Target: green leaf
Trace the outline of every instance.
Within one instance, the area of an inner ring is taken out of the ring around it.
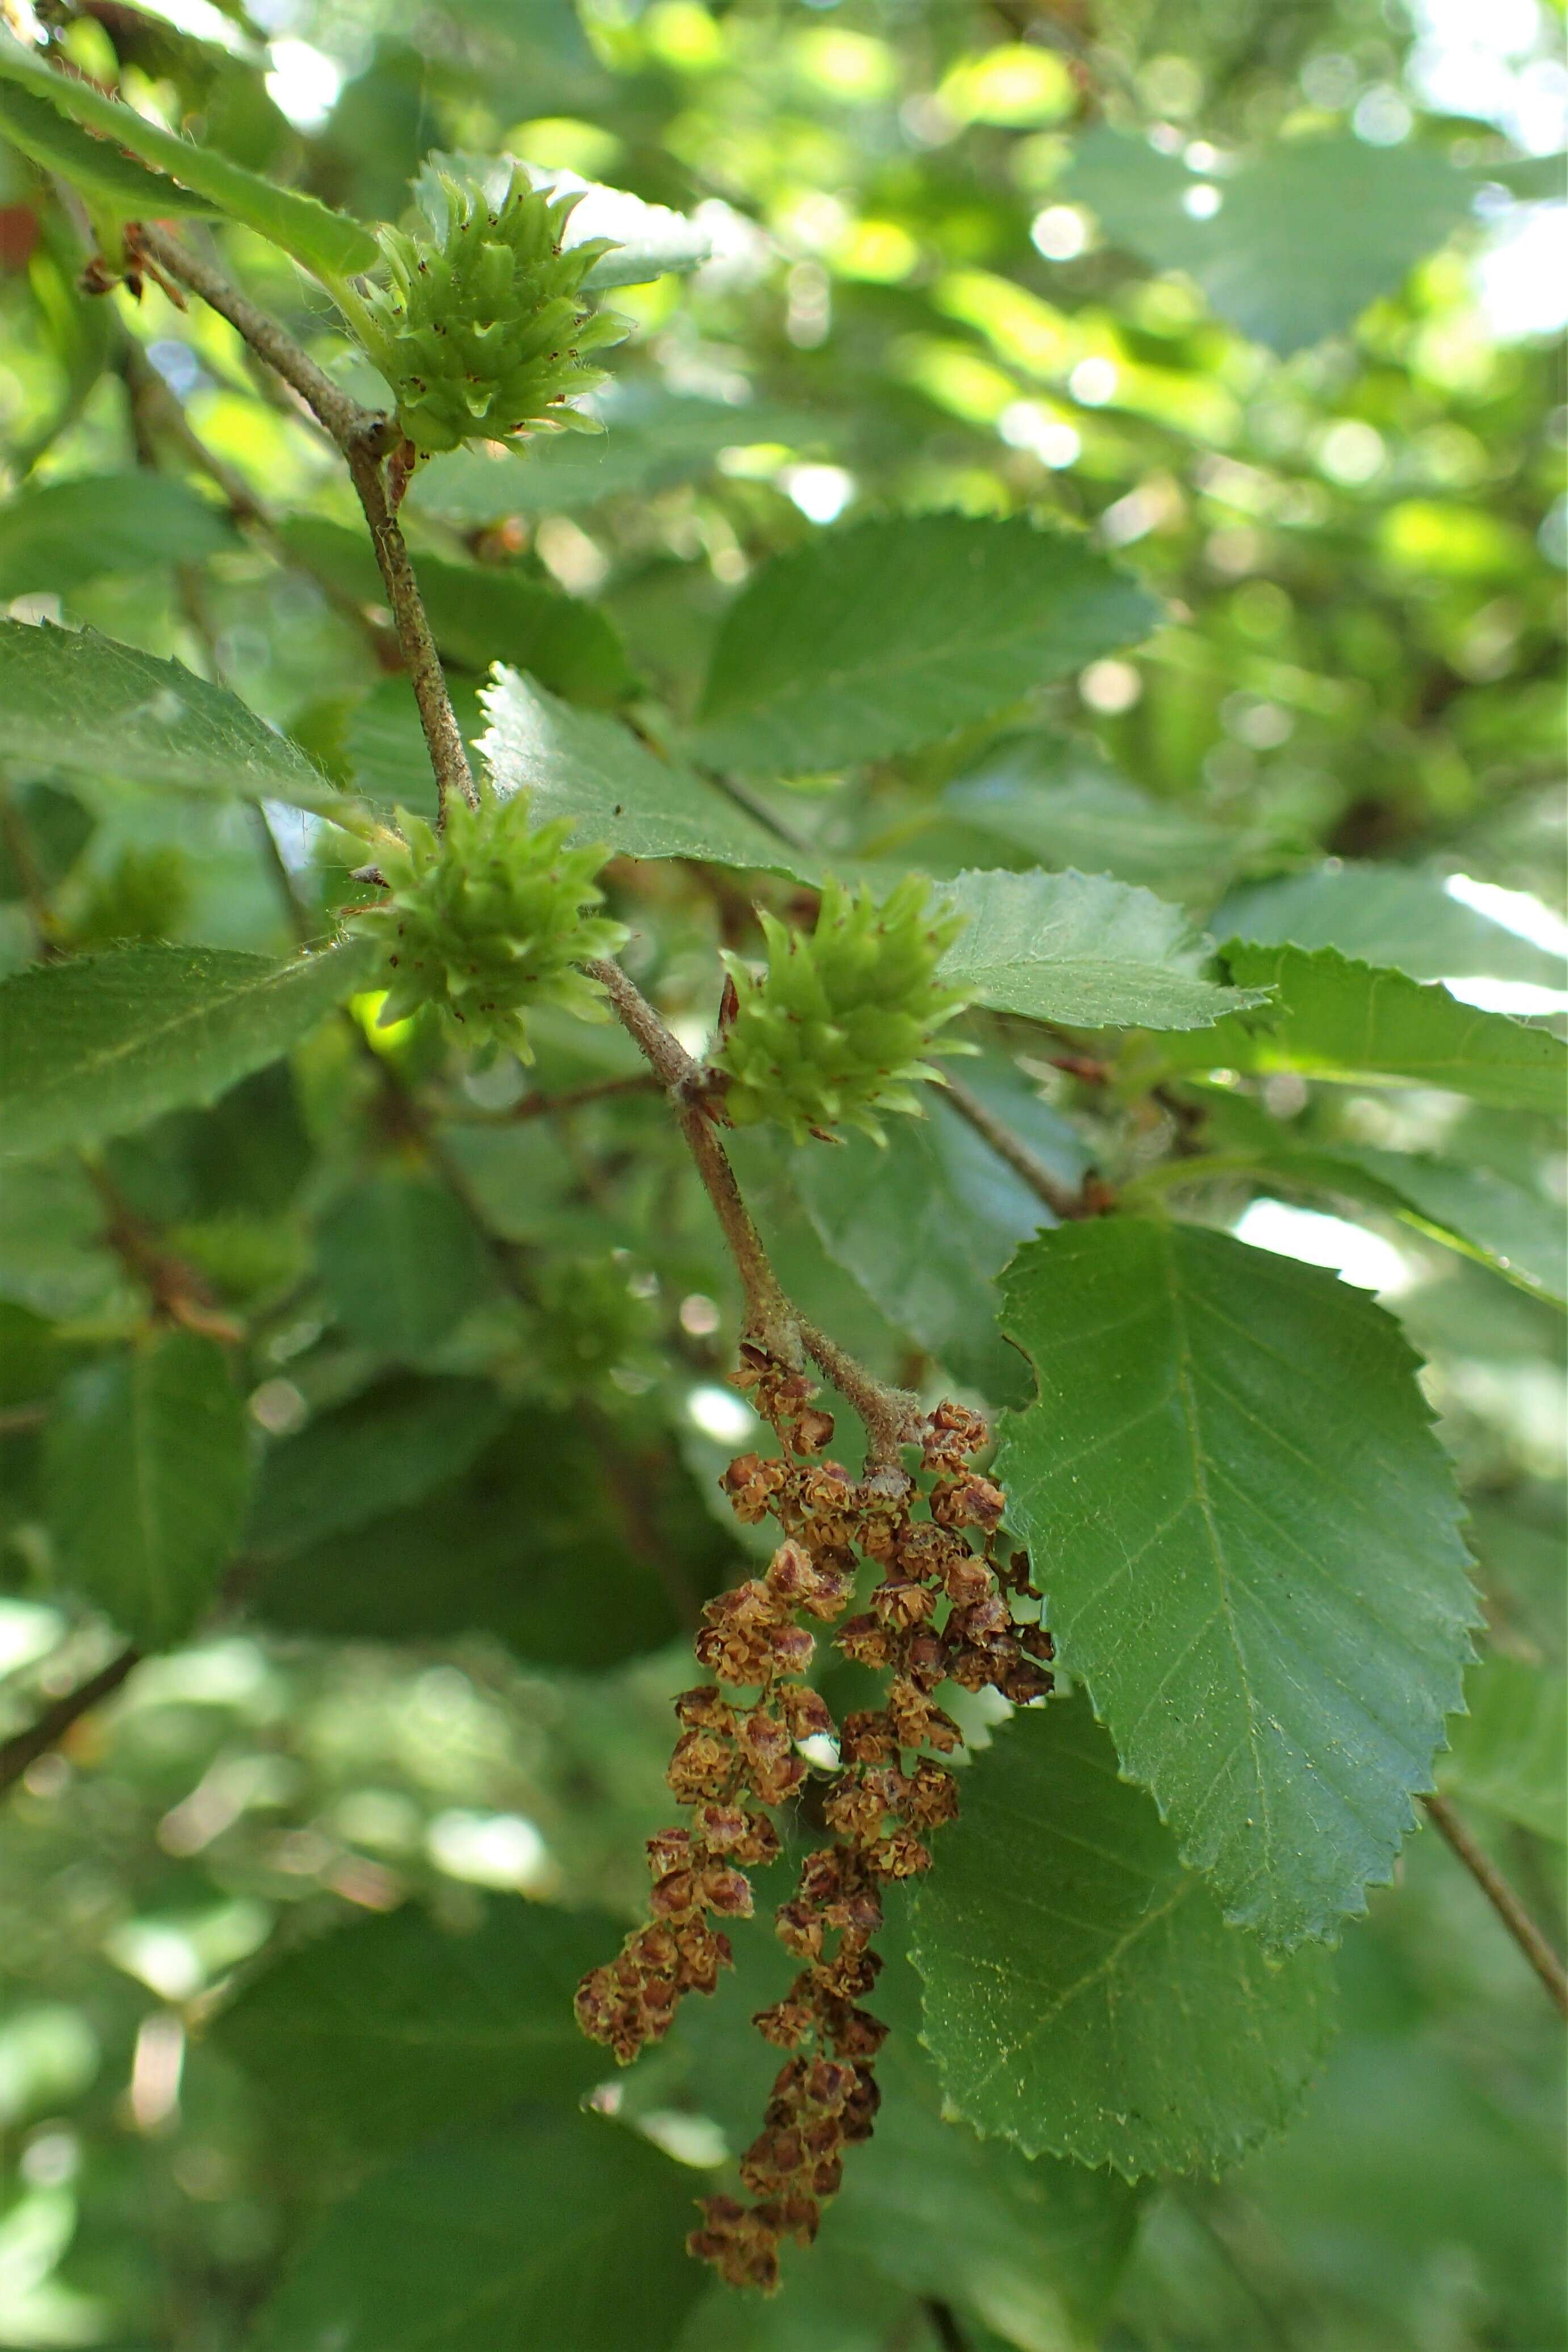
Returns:
[[[273,800],[342,816],[350,807],[298,747],[272,730],[227,690],[197,677],[176,661],[166,661],[86,629],[78,631],[0,619],[0,705],[5,710],[6,759],[16,764],[96,778],[105,776],[256,799]]]
[[[499,660],[527,667],[546,689],[574,702],[607,708],[625,699],[635,684],[620,635],[600,608],[567,595],[510,566],[455,562],[414,550],[415,569],[432,631],[444,660],[482,672]],[[365,534],[311,514],[286,519],[278,534],[289,551],[363,606],[383,604],[385,588]],[[402,680],[411,709],[415,707]]]
[[[716,644],[692,745],[704,762],[771,775],[821,771],[913,749],[983,719],[1115,646],[1145,636],[1160,615],[1155,600],[1078,537],[1038,528],[1021,517],[1004,521],[931,515],[859,523],[819,537],[758,571],[727,614]]]
[[[541,2120],[529,2116],[441,2142],[372,2177],[319,2223],[259,2316],[253,2352],[623,2352],[633,2309],[636,2352],[666,2352],[706,2280],[683,2249],[701,2179],[618,2126],[592,2114]]]
[[[311,1421],[302,1432],[269,1448],[264,1459],[246,1536],[247,1550],[286,1556],[413,1503],[464,1473],[496,1435],[506,1412],[499,1391],[479,1380],[404,1378],[381,1384]]]
[[[812,1144],[791,1154],[790,1177],[823,1246],[900,1328],[909,1333],[958,1381],[997,1403],[1021,1403],[1028,1392],[1027,1367],[996,1330],[996,1278],[1019,1242],[1057,1220],[1031,1189],[932,1087],[925,1118],[891,1120],[884,1149],[862,1136],[847,1137],[841,1148]],[[965,1065],[962,1081],[1015,1131],[1061,1183],[1073,1187],[1082,1176],[1086,1155],[1075,1133],[1005,1061],[995,1057],[980,1067]]]
[[[723,449],[768,443],[810,447],[821,438],[822,424],[807,413],[769,404],[738,404],[677,395],[643,383],[613,381],[591,399],[591,412],[607,428],[602,436],[565,435],[539,439],[500,458],[469,447],[436,457],[416,472],[406,497],[409,508],[467,528],[516,514],[540,514],[590,507],[610,498],[641,495],[709,474]]]
[[[410,1505],[391,1508],[326,1538],[306,1539],[265,1563],[253,1589],[254,1607],[262,1620],[282,1630],[352,1640],[436,1642],[486,1631],[534,1664],[599,1673],[674,1642],[706,1594],[726,1580],[735,1557],[733,1536],[709,1518],[679,1463],[660,1448],[633,1446],[573,1413],[535,1406],[509,1421],[471,1467]]]
[[[991,752],[979,769],[946,788],[942,803],[954,816],[1019,850],[1023,861],[1054,869],[1071,868],[1176,895],[1211,895],[1214,887],[1249,852],[1248,835],[1216,823],[1180,802],[1155,799],[1123,778],[1089,742],[1038,732],[1002,744]]]
[[[1242,1004],[1262,1002],[1260,992],[1228,989],[1207,977],[1214,950],[1184,912],[1147,892],[1100,877],[970,870],[942,887],[942,896],[968,916],[967,926],[939,967],[942,978],[997,1010],[1075,1027],[1136,1025],[1158,1030],[1190,1029],[1215,1023]]]
[[[392,1915],[320,1937],[252,1979],[217,2021],[212,2038],[221,2052],[244,2069],[275,2115],[308,2137],[319,2152],[353,2159],[382,2160],[434,2132],[473,2124],[526,2101],[574,2103],[603,2074],[604,2056],[577,2028],[571,2000],[580,1977],[617,1948],[622,1931],[605,1914],[571,1914],[509,1896],[491,1896],[479,1925],[468,1933],[448,1933],[413,1906]]]
[[[1448,1090],[1493,1106],[1560,1113],[1568,1079],[1568,1047],[1552,1033],[1460,1003],[1441,987],[1350,960],[1332,949],[1265,948],[1230,942],[1221,951],[1233,981],[1247,989],[1275,992],[1275,1004],[1184,1050],[1184,1062],[1248,1070],[1295,1069],[1312,1077],[1356,1086],[1417,1085]]]
[[[143,470],[133,474],[96,476],[47,484],[27,490],[0,508],[0,600],[39,590],[68,591],[104,574],[141,571],[162,563],[195,562],[239,545],[238,537],[224,510],[179,480]]]
[[[483,698],[491,724],[483,749],[497,789],[505,797],[525,788],[532,793],[535,822],[570,816],[580,836],[604,842],[612,854],[644,859],[685,857],[746,869],[777,871],[808,882],[818,877],[815,863],[791,848],[725,793],[677,761],[663,760],[612,719],[573,709],[513,671],[500,670]]]
[[[49,1425],[47,1444],[47,1516],[63,1580],[102,1608],[126,1633],[149,1649],[172,1645],[186,1637],[204,1614],[243,1517],[250,1479],[250,1454],[245,1413],[222,1350],[214,1342],[186,1331],[165,1332],[79,1372],[66,1384]]]
[[[1124,2175],[1220,2169],[1289,2120],[1317,2068],[1333,2028],[1333,1964],[1318,1946],[1271,1963],[1252,1937],[1227,1925],[1205,1881],[1183,1867],[1152,1802],[1119,1779],[1115,1751],[1081,1696],[1019,1714],[963,1777],[963,1811],[914,1907],[912,1956],[924,1984],[925,2037],[956,2110],[984,2134]]]
[[[362,1344],[396,1358],[416,1358],[436,1345],[492,1288],[489,1263],[471,1216],[446,1187],[389,1170],[344,1193],[320,1220],[317,1260],[323,1289],[337,1318]]]
[[[211,1101],[242,1077],[277,1059],[360,985],[374,956],[363,943],[352,942],[280,962],[235,951],[145,944],[32,967],[0,982],[0,1153],[33,1156],[121,1134],[175,1107]]]
[[[1256,341],[1288,354],[1350,327],[1374,299],[1397,293],[1414,264],[1443,244],[1469,216],[1475,184],[1430,147],[1374,145],[1352,137],[1300,138],[1280,142],[1233,173],[1213,180],[1147,144],[1102,126],[1079,140],[1061,193],[1094,210],[1111,240],[1139,254],[1158,270],[1183,270],[1199,284],[1215,311]],[[1195,216],[1186,202],[1200,184],[1219,196],[1217,209]]]
[[[1343,956],[1399,970],[1422,982],[1482,976],[1563,988],[1564,960],[1448,894],[1441,875],[1388,866],[1337,864],[1243,889],[1228,898],[1213,919],[1216,937],[1242,939],[1250,944],[1337,949]]]
[[[211,207],[249,227],[323,278],[346,277],[372,268],[379,258],[374,238],[361,225],[295,191],[281,188],[235,163],[212,147],[201,147],[162,128],[87,79],[57,72],[6,32],[0,35],[0,79],[36,92],[66,115],[172,177]],[[185,210],[172,190],[165,211]]]
[[[1030,1548],[1063,1667],[1083,1682],[1130,1777],[1152,1790],[1188,1865],[1211,1873],[1228,1917],[1254,1928],[1271,1948],[1334,1936],[1342,1915],[1364,1909],[1364,1886],[1387,1880],[1459,1691],[1475,1612],[1453,1482],[1415,1377],[1418,1363],[1391,1317],[1334,1276],[1204,1230],[1121,1217],[1063,1227],[1024,1247],[1005,1279],[1003,1327],[1034,1362],[1040,1401],[1009,1421],[996,1474],[1009,1494],[1009,1524]]]
[[[1414,1227],[1494,1268],[1521,1287],[1561,1304],[1568,1302],[1568,1238],[1560,1206],[1484,1167],[1467,1165],[1427,1154],[1400,1152],[1345,1144],[1310,1149],[1291,1148],[1288,1129],[1281,1129],[1282,1150],[1266,1154],[1265,1164],[1287,1175],[1385,1207]]]
[[[1563,1758],[1568,1749],[1568,1686],[1562,1669],[1494,1653],[1470,1669],[1466,1680],[1467,1713],[1450,1725],[1450,1752],[1438,1760],[1438,1788],[1465,1801],[1474,1802],[1558,1843],[1568,1843],[1568,1789],[1564,1786]]]
[[[21,88],[0,83],[0,135],[42,168],[59,173],[75,185],[112,205],[125,218],[145,218],[173,215],[209,215],[218,207],[177,187],[161,174],[151,172],[119,147],[79,129],[45,99]]]

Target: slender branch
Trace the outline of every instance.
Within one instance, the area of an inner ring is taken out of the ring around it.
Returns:
[[[0,1745],[0,1795],[9,1790],[37,1759],[57,1746],[78,1719],[116,1691],[139,1662],[141,1653],[133,1646],[128,1646],[104,1667],[57,1701],[28,1728]]]
[[[1559,2012],[1568,2020],[1568,1970],[1513,1889],[1471,1836],[1443,1797],[1433,1792],[1422,1800],[1431,1820],[1464,1867],[1470,1873],[1541,1980]]]
[[[143,223],[137,231],[138,246],[170,276],[190,289],[229,321],[246,342],[293,389],[341,451],[363,440],[383,439],[392,428],[390,419],[361,405],[332,381],[285,329],[229,282],[222,274],[166,230]]]
[[[363,509],[429,749],[443,816],[453,791],[476,808],[477,794],[406,546],[387,491],[382,460],[400,440],[392,419],[360,404],[335,384],[283,328],[178,240],[157,227],[139,231],[142,249],[168,274],[194,291],[228,320],[246,342],[301,398],[343,455]]]
[[[765,799],[737,777],[720,771],[704,770],[710,781],[733,802],[786,845],[809,857],[815,856],[811,844],[795,826],[771,808]]]
[[[218,1308],[198,1271],[180,1257],[160,1247],[155,1235],[132,1210],[100,1163],[83,1153],[80,1163],[104,1213],[103,1240],[133,1280],[147,1289],[155,1317],[225,1345],[239,1345],[245,1338],[244,1327]]]
[[[591,1081],[554,1095],[528,1093],[500,1117],[510,1122],[527,1121],[542,1116],[569,1115],[581,1108],[601,1101],[656,1091],[659,1084],[652,1070]]]
[[[913,1394],[883,1383],[799,1312],[778,1280],[705,1103],[705,1074],[618,963],[603,958],[583,967],[604,988],[615,1012],[663,1086],[716,1214],[741,1280],[745,1305],[744,1336],[780,1360],[798,1368],[809,1355],[860,1416],[869,1439],[868,1460],[873,1468],[896,1466],[898,1447],[912,1439],[919,1405]]]
[[[462,735],[456,721],[439,658],[402,534],[388,496],[380,446],[361,436],[343,446],[348,467],[366,518],[412,682],[437,784],[438,804],[444,818],[450,793],[456,793],[474,809],[479,803]]]
[[[726,1153],[702,1101],[703,1072],[618,963],[608,958],[587,962],[583,969],[604,988],[615,1012],[664,1090],[721,1225],[743,1285],[747,1335],[785,1360],[797,1364],[801,1360],[799,1319],[772,1269]]]
[[[889,1386],[875,1379],[826,1333],[797,1315],[796,1321],[800,1342],[808,1354],[859,1414],[870,1440],[869,1459],[873,1467],[896,1465],[899,1446],[916,1439],[920,1414],[918,1398],[911,1391]]]
[[[1013,1130],[994,1116],[979,1097],[945,1070],[941,1081],[945,1094],[956,1112],[1061,1221],[1084,1217],[1087,1209],[1082,1191],[1063,1184]]]
[[[209,447],[192,425],[183,403],[147,359],[140,343],[126,331],[120,362],[134,419],[143,418],[153,434],[163,433],[193,467],[206,476],[221,492],[235,522],[252,530],[277,562],[310,579],[326,601],[365,635],[380,666],[393,670],[402,668],[402,653],[394,633],[375,620],[342,586],[282,536],[277,519],[241,473]]]

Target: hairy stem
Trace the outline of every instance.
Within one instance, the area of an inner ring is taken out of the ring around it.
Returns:
[[[298,394],[344,457],[364,513],[417,705],[435,777],[442,816],[454,791],[474,808],[478,796],[402,534],[387,493],[382,462],[399,437],[392,419],[362,406],[338,387],[285,330],[178,240],[156,227],[140,232],[142,249],[170,275],[196,292],[232,324],[253,351]]]
[[[388,497],[381,446],[362,437],[343,447],[349,469],[367,520],[399,638],[408,667],[436,782],[440,815],[444,819],[451,793],[459,793],[471,808],[477,808],[478,798],[462,735],[456,721],[436,648],[402,534]]]
[[[380,667],[392,670],[403,667],[402,651],[393,633],[373,619],[352,595],[282,537],[275,516],[239,471],[210,448],[193,427],[183,402],[146,359],[141,347],[127,331],[120,362],[134,416],[141,419],[149,440],[164,435],[182,456],[220,490],[235,522],[253,531],[277,562],[310,579],[327,602],[366,637]]]
[[[1568,1970],[1523,1903],[1439,1794],[1426,1794],[1422,1801],[1431,1820],[1464,1867],[1469,1872],[1540,1979],[1559,2012],[1568,2020]]]
[[[232,325],[252,350],[298,395],[340,451],[361,439],[384,439],[392,430],[390,420],[356,401],[328,376],[285,329],[229,282],[224,275],[164,229],[143,223],[137,231],[137,245],[169,276],[196,293]]]
[[[583,969],[603,987],[614,1011],[664,1090],[719,1222],[741,1280],[745,1303],[746,1336],[795,1365],[800,1361],[800,1320],[774,1273],[726,1152],[701,1101],[703,1072],[620,965],[610,959],[595,959]]]
[[[583,966],[604,988],[613,1009],[662,1084],[717,1217],[741,1281],[745,1306],[744,1337],[782,1362],[798,1368],[808,1355],[860,1416],[869,1439],[868,1460],[873,1468],[896,1466],[900,1444],[909,1442],[919,1411],[915,1397],[882,1382],[800,1314],[779,1283],[739,1189],[731,1163],[704,1104],[704,1073],[618,963],[601,958]]]
[[[31,1727],[0,1745],[0,1795],[9,1790],[35,1761],[57,1745],[77,1721],[120,1686],[139,1661],[140,1652],[133,1646],[128,1646],[104,1667],[51,1705]]]

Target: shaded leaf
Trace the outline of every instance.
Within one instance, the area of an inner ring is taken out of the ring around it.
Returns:
[[[504,797],[525,788],[532,793],[535,823],[565,816],[575,819],[579,835],[605,843],[612,853],[639,858],[690,857],[731,866],[775,871],[809,880],[816,877],[815,863],[789,847],[737,803],[680,762],[661,759],[618,722],[600,715],[577,711],[514,672],[502,669],[483,698],[491,724],[483,747],[496,785]]]
[[[735,1560],[734,1541],[709,1519],[682,1467],[663,1449],[637,1448],[589,1427],[582,1413],[534,1408],[509,1422],[469,1470],[423,1496],[267,1561],[251,1591],[256,1615],[282,1630],[379,1641],[438,1641],[476,1630],[491,1633],[521,1657],[544,1664],[599,1672],[673,1642]]]
[[[1113,242],[1130,247],[1159,270],[1183,269],[1199,284],[1214,310],[1253,339],[1286,354],[1350,327],[1373,299],[1397,293],[1414,263],[1446,242],[1469,215],[1474,184],[1438,152],[1416,145],[1377,146],[1347,135],[1284,140],[1216,182],[1141,141],[1099,126],[1078,141],[1063,189],[1069,200],[1090,205]],[[1220,198],[1212,212],[1193,214],[1185,201],[1200,181]]]
[[[102,776],[284,803],[340,815],[348,812],[342,797],[297,746],[267,726],[226,689],[195,677],[176,661],[166,661],[88,629],[78,631],[0,619],[0,703],[5,710],[7,758],[16,763],[71,774]]]
[[[321,1219],[318,1230],[318,1266],[324,1292],[338,1318],[365,1345],[393,1357],[415,1358],[432,1349],[492,1287],[489,1264],[473,1220],[447,1187],[388,1170],[342,1195]]]
[[[1561,1843],[1568,1842],[1568,1792],[1563,1765],[1568,1748],[1568,1689],[1562,1669],[1494,1653],[1471,1669],[1466,1679],[1467,1713],[1450,1724],[1450,1752],[1438,1760],[1438,1787]]]
[[[374,268],[379,254],[374,239],[363,226],[299,193],[280,187],[242,168],[210,146],[201,146],[167,131],[87,79],[57,72],[6,32],[0,36],[0,79],[39,94],[68,117],[169,175],[211,207],[245,225],[324,278],[347,276]],[[169,211],[183,209],[176,198],[168,206]]]
[[[1261,1003],[1260,992],[1229,990],[1206,976],[1213,959],[1212,944],[1195,929],[1184,912],[1146,892],[1102,877],[970,871],[942,886],[942,896],[969,919],[939,969],[943,978],[994,1009],[1075,1027],[1134,1025],[1161,1030],[1191,1029],[1214,1023],[1243,1003]]]
[[[946,787],[942,802],[955,816],[1016,848],[1027,863],[1101,875],[1176,895],[1207,893],[1249,853],[1248,836],[1177,802],[1155,799],[1122,777],[1088,742],[1042,733],[1021,737],[996,747],[977,770]]]
[[[1082,539],[1039,529],[1021,518],[1002,521],[931,515],[852,524],[774,559],[754,574],[726,615],[714,649],[693,746],[704,761],[773,775],[827,769],[915,748],[986,718],[1102,654],[1146,635],[1159,615],[1155,601],[1132,578],[1117,572]]]
[[[303,1431],[268,1448],[262,1465],[246,1536],[247,1549],[286,1555],[413,1502],[464,1473],[495,1436],[506,1412],[502,1398],[490,1384],[479,1381],[408,1378],[379,1385],[311,1421]]]
[[[69,870],[96,827],[92,814],[73,795],[42,783],[16,788],[5,795],[16,825],[0,822],[0,901],[26,898],[30,878],[47,891],[52,889]],[[19,835],[31,874],[25,875],[18,866],[10,843]]]
[[[246,2071],[277,2116],[327,2151],[359,2159],[383,2159],[436,2131],[459,2127],[527,2101],[574,2103],[603,2074],[603,2054],[580,2032],[572,2011],[572,1993],[582,1974],[617,1947],[620,1930],[605,1915],[568,1913],[510,1896],[490,1896],[481,1924],[470,1933],[448,1933],[414,1907],[319,1937],[252,1979],[217,2021],[212,2036],[219,2049]]]
[[[240,544],[225,510],[179,480],[142,470],[133,474],[97,476],[51,483],[26,490],[0,508],[0,600],[39,590],[67,591],[105,573],[140,571],[154,565],[200,561]]]
[[[791,1154],[790,1177],[822,1245],[901,1329],[907,1331],[957,1380],[997,1403],[1020,1403],[1029,1392],[1028,1367],[996,1330],[996,1278],[1019,1242],[1057,1221],[1039,1196],[933,1088],[926,1118],[890,1119],[885,1148],[855,1135],[841,1147],[810,1145]],[[1006,1062],[994,1058],[982,1066],[964,1066],[963,1078],[1066,1186],[1081,1181],[1087,1157],[1076,1134]]]
[[[1064,1667],[1083,1682],[1129,1775],[1152,1790],[1189,1865],[1210,1873],[1227,1914],[1278,1947],[1335,1935],[1341,1915],[1364,1909],[1364,1886],[1387,1880],[1459,1689],[1475,1611],[1453,1482],[1415,1377],[1417,1362],[1391,1318],[1337,1277],[1209,1232],[1123,1218],[1062,1227],[1022,1249],[1005,1279],[1003,1327],[1034,1362],[1040,1402],[1009,1421],[996,1474],[1009,1494],[1009,1523],[1030,1548]]]
[[[490,522],[513,514],[539,514],[591,506],[609,498],[642,494],[710,473],[722,449],[767,443],[810,446],[821,437],[823,425],[809,414],[769,404],[737,404],[675,394],[642,383],[612,382],[591,398],[591,412],[607,426],[603,436],[565,435],[535,440],[526,450],[509,450],[504,457],[468,448],[435,457],[414,476],[408,493],[409,508],[465,526]]]
[[[212,1100],[246,1075],[277,1059],[360,985],[373,952],[362,943],[352,942],[280,962],[235,951],[147,944],[32,967],[0,983],[0,1152],[37,1156],[67,1144],[86,1145],[131,1130],[169,1108]]]
[[[1563,1303],[1568,1299],[1568,1238],[1558,1205],[1484,1167],[1466,1165],[1432,1155],[1343,1144],[1316,1149],[1291,1148],[1287,1129],[1281,1134],[1284,1149],[1268,1155],[1268,1164],[1283,1172],[1385,1207],[1414,1227],[1475,1257],[1534,1294]]]
[[[1420,981],[1485,976],[1561,989],[1564,984],[1564,960],[1449,895],[1438,874],[1384,865],[1338,864],[1239,890],[1227,898],[1214,918],[1215,935],[1255,944],[1336,949],[1344,956],[1397,969]]]
[[[258,2318],[255,2352],[627,2352],[628,2292],[634,2282],[637,2352],[665,2352],[706,2281],[683,2248],[700,2180],[624,2129],[592,2114],[538,2119],[526,2114],[512,2124],[454,2137],[371,2177],[318,2225]]]
[[[389,818],[400,806],[434,824],[438,803],[434,773],[416,705],[406,676],[382,678],[351,710],[342,742],[356,792]],[[477,768],[476,751],[486,726],[474,682],[454,677],[448,679],[448,693],[460,732],[469,748],[471,766]]]
[[[250,1452],[245,1413],[221,1348],[187,1331],[165,1332],[86,1369],[66,1383],[48,1428],[47,1449],[47,1516],[63,1580],[101,1607],[125,1633],[150,1649],[183,1641],[204,1614],[242,1520],[250,1480]]]
[[[1256,947],[1232,942],[1221,951],[1233,980],[1246,988],[1274,991],[1275,1003],[1244,1022],[1231,1023],[1184,1055],[1190,1066],[1204,1053],[1226,1066],[1251,1070],[1291,1068],[1321,1079],[1364,1086],[1414,1084],[1449,1090],[1494,1106],[1560,1112],[1568,1078],[1568,1049],[1560,1037],[1540,1028],[1460,1003],[1441,987],[1344,958],[1336,950]]]
[[[603,612],[508,565],[454,562],[419,550],[415,557],[420,590],[438,647],[445,660],[482,672],[497,661],[525,667],[547,690],[591,706],[608,707],[624,699],[635,685],[620,636]],[[366,535],[315,515],[298,515],[285,520],[278,533],[287,546],[348,596],[367,606],[383,604],[385,588]],[[416,709],[405,680],[401,682],[411,710]]]
[[[963,1811],[915,1906],[911,1947],[924,1989],[925,2037],[956,2111],[982,2132],[1134,2178],[1146,2173],[1222,2168],[1291,2117],[1333,2033],[1333,1979],[1329,1955],[1311,1946],[1276,1965],[1247,1934],[1227,1925],[1204,1879],[1184,1869],[1150,1800],[1119,1780],[1115,1750],[1081,1696],[1019,1714],[963,1777]]]

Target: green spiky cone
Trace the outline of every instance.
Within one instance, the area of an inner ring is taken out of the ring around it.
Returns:
[[[600,429],[569,402],[605,380],[587,355],[623,339],[630,323],[610,312],[592,312],[581,282],[612,240],[590,240],[562,251],[563,232],[580,194],[551,196],[534,189],[522,167],[514,164],[503,194],[438,171],[418,193],[425,229],[413,236],[387,226],[377,232],[392,283],[343,298],[348,314],[393,394],[402,434],[424,455],[453,450],[470,438],[504,440],[543,432]]]
[[[526,1018],[528,1007],[552,1003],[590,1021],[608,1018],[601,991],[577,966],[587,960],[614,953],[629,936],[623,925],[591,911],[603,901],[593,877],[610,853],[601,845],[567,847],[571,821],[560,819],[530,832],[527,793],[502,802],[487,796],[476,811],[456,801],[439,837],[423,820],[398,810],[400,835],[378,845],[378,863],[390,888],[386,900],[355,917],[351,927],[385,945],[387,996],[377,1021],[384,1027],[429,1005],[437,1008],[469,1049],[511,1051],[526,1063],[533,1061]]]
[[[815,930],[810,940],[763,913],[769,960],[758,976],[740,958],[724,954],[735,992],[716,1066],[728,1076],[724,1108],[736,1126],[776,1119],[800,1143],[843,1122],[886,1141],[876,1112],[922,1113],[914,1085],[938,1076],[923,1055],[972,1050],[956,1044],[933,1045],[935,1035],[967,1002],[963,992],[938,985],[936,970],[966,919],[928,906],[931,886],[924,877],[908,877],[879,906],[866,884],[853,896],[833,880],[824,887]]]

